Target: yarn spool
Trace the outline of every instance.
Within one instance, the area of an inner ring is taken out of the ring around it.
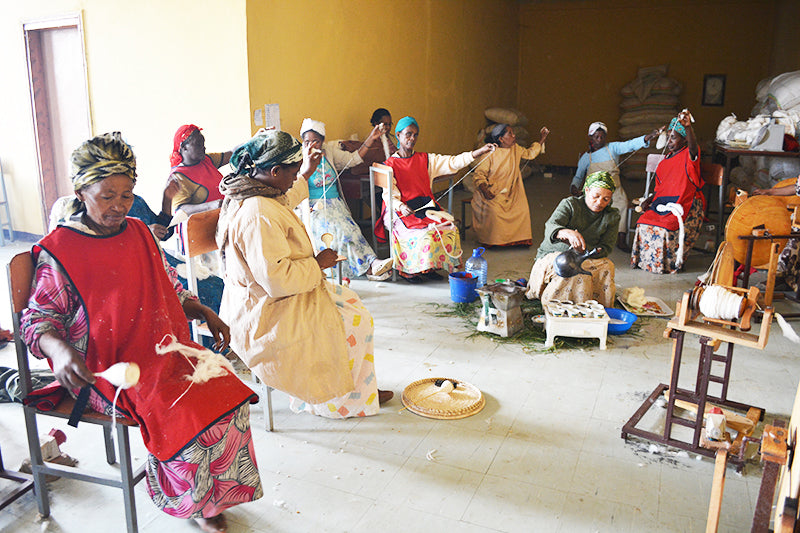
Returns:
[[[791,232],[790,215],[786,207],[787,203],[780,197],[760,195],[748,198],[732,212],[726,225],[725,234],[725,239],[729,244],[735,260],[742,264],[746,262],[748,240],[738,237],[751,235],[756,226],[763,226],[771,235],[787,235]],[[764,265],[769,261],[771,242],[778,242],[781,249],[785,246],[788,239],[777,239],[773,241],[766,239],[754,241],[751,265],[755,266]]]
[[[737,288],[731,288],[720,285],[698,285],[692,290],[689,300],[689,307],[703,316],[705,322],[735,327],[743,331],[750,331],[752,315],[756,307],[756,302],[759,292],[757,288],[752,287],[747,291]]]
[[[97,377],[101,377],[114,386],[123,389],[127,389],[134,386],[138,383],[140,376],[140,368],[137,363],[120,362],[113,365],[104,371],[93,374]]]

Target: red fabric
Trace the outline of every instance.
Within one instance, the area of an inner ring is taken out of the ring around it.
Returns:
[[[678,152],[667,157],[660,162],[656,170],[656,175],[653,201],[649,208],[640,216],[637,223],[661,227],[671,231],[676,231],[679,227],[677,219],[671,212],[662,213],[656,212],[656,206],[661,204],[672,203],[680,204],[684,209],[683,221],[688,217],[692,202],[696,198],[701,198],[705,211],[705,199],[702,192],[704,183],[700,175],[700,151],[693,162],[690,157],[688,148],[685,147]]]
[[[796,139],[792,136],[788,134],[784,134],[783,149],[785,151],[791,151],[793,152],[800,151],[800,145]]]
[[[41,388],[31,391],[22,401],[24,405],[33,407],[41,411],[50,411],[54,409],[61,403],[67,392],[57,380]]]
[[[161,461],[169,460],[188,443],[219,419],[249,399],[253,392],[232,374],[212,379],[203,384],[193,384],[185,395],[172,407],[173,402],[190,386],[184,376],[193,374],[193,368],[184,356],[177,353],[158,355],[153,348],[168,334],[174,334],[182,344],[200,347],[193,343],[185,314],[162,262],[162,257],[151,233],[141,220],[128,218],[126,228],[119,234],[107,237],[88,236],[66,227],[59,227],[42,239],[34,250],[36,254],[43,248],[59,261],[71,279],[86,309],[89,326],[89,340],[86,353],[86,362],[88,369],[96,373],[122,361],[139,363],[141,373],[139,385],[121,392],[117,409],[139,422],[145,446]],[[93,387],[111,403],[116,389],[103,379],[98,379]]]
[[[221,200],[223,196],[219,189],[219,185],[223,177],[210,158],[207,154],[200,163],[190,166],[181,166],[173,167],[172,172],[177,172],[184,175],[193,182],[205,188],[208,192],[207,202],[217,200]]]
[[[175,133],[173,141],[173,151],[170,157],[170,163],[172,167],[179,165],[182,161],[182,157],[179,150],[182,143],[195,131],[199,131],[202,129],[197,126],[192,124],[182,125]]]
[[[431,181],[428,169],[428,153],[415,152],[410,158],[391,157],[385,161],[386,165],[392,167],[396,184],[401,194],[401,202],[406,203],[415,198],[422,197],[430,197],[436,204],[437,209],[441,210],[441,206],[436,203],[431,190]],[[425,228],[436,221],[426,218],[421,219],[412,214],[399,218],[407,228],[420,229]],[[376,235],[381,242],[387,242],[384,221],[386,207],[384,202],[382,207],[380,220],[376,221],[375,231]]]

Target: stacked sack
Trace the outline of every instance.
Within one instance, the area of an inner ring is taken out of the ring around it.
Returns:
[[[620,104],[619,134],[620,140],[629,140],[649,133],[658,128],[667,125],[672,118],[676,116],[680,109],[679,97],[682,90],[681,84],[672,78],[667,77],[668,65],[640,68],[636,79],[620,89],[622,100]],[[646,175],[645,165],[648,153],[657,153],[654,142],[649,149],[643,149],[630,156],[621,168],[621,175],[628,179],[644,179]]]
[[[507,124],[511,126],[516,136],[516,143],[527,149],[532,143],[531,136],[527,129],[524,127],[528,125],[528,119],[523,113],[515,109],[509,108],[492,107],[485,110],[484,115],[486,119],[486,123],[477,133],[475,148],[479,148],[485,144],[493,128],[497,124]],[[537,166],[533,161],[527,162],[523,161],[521,170],[523,180],[529,177]],[[471,183],[469,183],[468,188],[472,189]]]
[[[716,139],[719,143],[741,148],[751,148],[763,137],[764,129],[771,124],[783,125],[785,134],[796,139],[800,133],[800,70],[782,74],[770,79],[761,80],[756,87],[756,104],[752,111],[752,118],[740,122],[734,114],[723,119],[717,128]],[[742,188],[747,189],[751,187],[770,188],[780,181],[789,178],[794,178],[800,174],[800,160],[793,158],[783,158],[756,156],[744,156],[739,158],[739,166],[731,170],[730,181]]]

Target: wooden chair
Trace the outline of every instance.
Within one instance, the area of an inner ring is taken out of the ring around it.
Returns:
[[[380,216],[379,211],[376,216],[375,186],[377,186],[385,190],[391,189],[394,180],[393,169],[389,166],[378,163],[374,163],[370,168],[370,188],[371,210],[371,220],[373,232],[373,248],[377,251],[377,237],[374,232],[376,222],[376,218]],[[386,207],[389,219],[389,224],[387,231],[389,238],[389,253],[394,263],[394,237],[392,229],[394,217],[394,213],[391,194],[388,194],[389,200],[387,207]],[[396,269],[392,270],[392,280],[396,282]]]
[[[701,176],[704,182],[708,185],[719,187],[723,187],[723,178],[724,168],[721,164],[701,162],[700,166]],[[706,201],[706,208],[705,217],[708,218],[709,212],[709,205]],[[718,198],[727,198],[727,197],[722,190]],[[719,208],[724,214],[726,205],[720,205]]]
[[[198,295],[198,286],[197,274],[193,258],[202,254],[217,251],[216,230],[220,213],[220,208],[192,214],[182,225],[183,239],[185,249],[187,289]],[[274,432],[274,424],[271,395],[272,388],[263,383],[253,374],[255,382],[262,386],[262,396],[266,396],[267,406],[265,410],[265,417],[268,430]],[[212,336],[206,324],[199,320],[192,320],[192,335],[195,342],[200,343],[200,336]]]
[[[23,407],[34,487],[40,513],[44,518],[50,514],[48,492],[45,475],[65,477],[81,481],[115,487],[122,489],[127,528],[128,532],[138,532],[134,487],[145,475],[145,464],[133,471],[129,435],[129,429],[139,427],[135,422],[122,418],[116,420],[116,439],[120,463],[119,475],[108,475],[79,468],[44,462],[40,447],[37,417],[44,416],[69,419],[75,402],[71,397],[66,397],[53,411],[42,411],[30,406]],[[15,343],[22,395],[26,397],[32,390],[31,375],[27,347],[22,339],[20,324],[21,314],[28,304],[34,272],[34,266],[31,254],[26,251],[13,257],[7,268],[10,292]],[[95,412],[87,411],[80,417],[80,423],[100,425],[103,429],[107,461],[110,465],[117,463],[112,438],[113,418]]]

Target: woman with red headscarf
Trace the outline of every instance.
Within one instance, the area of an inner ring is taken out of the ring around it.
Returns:
[[[207,154],[205,150],[205,139],[201,132],[201,128],[192,124],[180,126],[174,136],[173,143],[173,151],[170,158],[171,170],[167,185],[173,181],[179,184],[179,190],[174,196],[172,202],[173,212],[180,207],[188,213],[205,210],[188,206],[222,200],[222,196],[218,189],[222,176],[218,169],[228,163],[232,152],[214,153]]]

